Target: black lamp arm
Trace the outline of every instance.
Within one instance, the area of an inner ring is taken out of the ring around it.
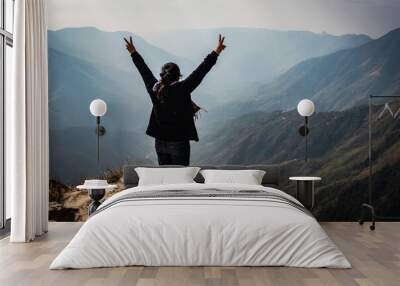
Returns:
[[[309,161],[308,160],[308,135],[309,131],[308,126],[308,116],[305,116],[305,128],[306,132],[305,137],[305,162]]]

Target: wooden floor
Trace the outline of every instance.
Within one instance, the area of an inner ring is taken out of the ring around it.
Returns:
[[[66,285],[70,286],[91,285],[133,285],[142,286],[165,285],[169,286],[190,285],[225,285],[229,286],[240,285],[252,285],[256,286],[267,285],[365,285],[400,285],[400,223],[378,223],[376,231],[372,232],[368,229],[368,225],[360,226],[356,223],[322,223],[324,228],[351,262],[354,268],[348,270],[330,269],[311,269],[280,267],[133,267],[78,270],[48,270],[49,264],[73,236],[82,224],[78,223],[51,223],[49,233],[31,244],[10,244],[7,238],[0,241],[0,286],[7,286],[27,285],[31,286],[40,285]]]

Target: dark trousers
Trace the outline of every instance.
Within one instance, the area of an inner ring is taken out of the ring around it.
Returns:
[[[190,162],[190,141],[168,141],[157,139],[155,141],[155,147],[158,158],[159,165],[179,165],[188,166]]]

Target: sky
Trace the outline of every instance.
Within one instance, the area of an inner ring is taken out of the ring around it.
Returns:
[[[372,37],[377,38],[396,28],[400,28],[400,0],[48,0],[49,16],[49,28],[53,30],[69,27],[93,26],[106,31],[129,31],[143,36],[169,30],[228,27],[248,27],[265,28],[277,30],[305,30],[319,33],[324,32],[336,35],[349,34],[366,34]]]

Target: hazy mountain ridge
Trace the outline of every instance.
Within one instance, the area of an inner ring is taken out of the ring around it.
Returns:
[[[124,47],[123,37],[133,36],[135,44],[155,74],[162,64],[168,61],[174,61],[180,63],[183,74],[189,74],[199,62],[189,62],[184,58],[176,56],[151,45],[139,36],[126,32],[105,32],[89,27],[83,28],[69,28],[56,31],[49,31],[49,68],[51,128],[67,128],[73,126],[87,126],[92,124],[90,116],[87,111],[87,107],[91,100],[97,97],[103,98],[109,103],[110,111],[107,116],[112,126],[124,129],[132,128],[131,122],[145,121],[151,106],[141,79]],[[234,48],[223,56],[199,88],[193,95],[196,101],[207,109],[211,109],[216,105],[239,98],[243,100],[256,89],[256,72],[251,73],[243,66],[264,64],[263,70],[269,70],[273,69],[259,58],[260,54],[268,54],[268,44],[273,43],[272,54],[279,50],[287,56],[302,52],[298,49],[290,51],[282,51],[273,45],[279,45],[279,40],[286,42],[285,46],[291,46],[287,43],[293,38],[304,38],[321,39],[318,46],[328,45],[330,47],[322,50],[336,50],[342,47],[358,45],[370,39],[365,36],[340,36],[320,35],[307,32],[281,32],[258,29],[244,29],[245,33],[241,33],[243,29],[223,29],[223,32],[238,34],[246,37],[259,33],[270,35],[265,41],[266,47],[257,42],[258,53],[250,52],[246,54],[245,50]],[[209,48],[197,47],[203,51],[192,58],[200,57],[198,61],[214,46],[215,38],[209,35],[208,40],[214,42]],[[239,69],[243,80],[234,79],[233,75]],[[243,59],[243,53],[247,59],[250,54],[254,60],[248,59],[237,61],[236,57]],[[276,65],[283,60],[273,56]],[[307,46],[308,56],[315,56]],[[110,118],[114,116],[124,116],[128,118]],[[144,129],[142,125],[133,130]],[[216,31],[210,30],[206,32],[212,34]],[[77,116],[71,117],[71,111]],[[304,55],[295,56],[302,59]],[[186,38],[186,43],[192,42]],[[236,83],[242,87],[236,88]],[[180,46],[178,41],[175,46]]]
[[[50,130],[50,177],[54,180],[70,185],[76,185],[82,183],[85,178],[93,178],[102,174],[107,170],[114,170],[119,168],[125,164],[131,162],[147,164],[151,164],[154,160],[152,152],[152,140],[140,133],[110,128],[106,129],[106,134],[100,138],[100,166],[97,165],[97,144],[95,130],[95,126],[91,127],[75,127],[59,130]]]
[[[300,125],[304,124],[304,119],[294,110],[286,112],[256,112],[247,114],[228,121],[227,123],[215,129],[202,138],[202,142],[194,149],[193,162],[204,164],[208,163],[213,164],[242,164],[265,163],[274,163],[295,160],[304,159],[304,141],[297,131]],[[315,140],[319,142],[310,150],[310,157],[321,158],[341,145],[341,141],[353,136],[355,131],[365,124],[366,107],[357,107],[347,112],[318,112],[310,119],[310,127],[313,131],[310,137],[310,145]]]
[[[140,79],[131,74],[115,69],[103,67],[65,54],[59,51],[49,48],[49,101],[50,129],[61,129],[76,126],[91,126],[95,123],[94,118],[89,111],[89,106],[91,101],[96,98],[101,98],[107,102],[108,106],[108,112],[102,123],[108,126],[113,126],[122,129],[137,129],[141,127],[143,123],[139,123],[137,127],[133,127],[132,122],[139,122],[151,107],[151,102],[144,92],[133,92],[136,90],[144,90],[144,86]]]
[[[82,177],[94,175],[96,170],[94,132],[95,120],[89,111],[89,103],[96,98],[101,98],[107,102],[108,108],[106,116],[102,118],[102,124],[108,129],[106,134],[102,139],[103,168],[114,168],[130,159],[139,162],[148,161],[148,151],[154,156],[152,139],[144,134],[150,112],[151,104],[140,75],[136,70],[125,48],[123,37],[132,36],[136,46],[156,76],[161,65],[169,61],[174,61],[179,63],[185,75],[189,74],[198,63],[215,45],[215,35],[204,42],[190,56],[194,61],[187,60],[185,53],[180,57],[165,51],[151,44],[139,36],[128,32],[106,32],[90,27],[70,28],[48,32],[49,50],[49,119],[51,132],[50,153],[52,168],[52,177],[66,183],[79,183]],[[207,109],[214,104],[221,101],[222,97],[227,96],[229,101],[235,92],[241,94],[233,87],[235,81],[229,73],[234,71],[233,65],[254,64],[259,62],[258,55],[267,53],[264,46],[257,44],[258,54],[248,52],[247,56],[254,56],[254,60],[249,59],[236,62],[234,56],[240,49],[231,47],[214,69],[194,94],[194,99]],[[369,40],[363,36],[350,36],[337,41],[346,46],[356,45]],[[326,39],[332,36],[321,35],[317,36],[310,33],[303,34],[318,38],[327,45],[327,50],[339,48],[336,40],[328,45]],[[289,41],[297,32],[286,33],[269,31],[272,34],[281,35],[282,40]],[[242,77],[248,79],[252,79],[252,75],[242,70]],[[222,95],[217,90],[219,86],[227,93]],[[225,79],[218,79],[218,69]],[[287,57],[294,57],[295,48]],[[273,42],[278,45],[277,35]],[[243,36],[249,37],[247,29]],[[121,144],[120,150],[114,149]],[[192,42],[187,38],[186,43]],[[231,36],[227,30],[227,37]],[[300,31],[300,38],[304,37]]]
[[[305,97],[313,100],[316,104],[318,109],[323,111],[342,110],[367,103],[367,96],[371,94],[380,96],[395,95],[400,92],[400,56],[398,52],[400,48],[400,29],[396,29],[382,37],[355,48],[344,50],[325,56],[304,61],[291,69],[272,83],[262,86],[251,104],[255,109],[270,110],[287,110],[295,107],[298,101]]]
[[[260,112],[245,115],[231,121],[213,133],[202,138],[203,142],[197,146],[193,146],[193,164],[247,164],[282,163],[282,178],[284,182],[289,176],[302,175],[320,175],[323,179],[318,188],[318,204],[315,212],[320,219],[357,219],[360,213],[359,205],[367,200],[368,180],[368,106],[354,108],[341,112],[328,112],[318,113],[311,118],[310,125],[310,160],[308,164],[304,164],[304,138],[298,135],[297,129],[302,123],[302,119],[296,111],[264,113]],[[388,114],[377,122],[373,133],[375,188],[374,196],[378,211],[387,215],[399,215],[399,203],[393,198],[400,198],[399,192],[400,176],[400,144],[398,140],[400,133],[400,118],[394,119]],[[374,109],[374,118],[382,111],[382,105]],[[284,187],[289,193],[294,191],[294,183]]]
[[[215,87],[227,85],[220,82],[226,82],[233,87],[239,87],[244,84],[264,83],[273,79],[301,61],[311,58],[326,55],[340,50],[362,45],[371,40],[367,35],[351,35],[335,36],[327,34],[318,34],[306,31],[280,31],[257,28],[233,28],[181,30],[170,31],[149,37],[149,41],[159,47],[176,54],[199,61],[204,57],[207,52],[214,48],[218,34],[222,34],[226,37],[227,51],[223,53],[210,81]]]
[[[333,36],[325,34],[316,34],[309,32],[296,31],[286,32],[261,29],[237,28],[224,28],[219,32],[226,33],[230,40],[229,51],[223,55],[217,65],[206,78],[202,84],[194,93],[199,103],[209,109],[216,105],[229,101],[236,97],[235,94],[240,95],[253,85],[267,82],[298,62],[311,57],[315,57],[342,49],[360,45],[370,40],[366,35]],[[133,36],[135,45],[156,76],[162,64],[172,61],[179,64],[183,75],[187,76],[215,46],[216,36],[219,30],[201,30],[185,31],[185,35],[169,33],[169,37],[161,42],[167,46],[171,45],[176,48],[172,54],[153,45],[141,37],[129,32],[105,32],[93,27],[83,27],[81,28],[69,28],[48,32],[49,38],[49,47],[64,54],[107,69],[124,71],[131,74],[134,69],[128,53],[126,52],[123,37]],[[250,40],[257,43],[253,46],[249,45]],[[134,91],[143,92],[142,88]],[[138,76],[135,72],[131,76]]]
[[[229,103],[211,108],[207,116],[199,125],[205,130],[204,134],[208,134],[206,126],[211,126],[213,130],[216,123],[236,118],[244,114],[258,111],[267,112],[295,109],[300,99],[309,98],[315,102],[317,111],[338,111],[367,104],[369,95],[382,96],[400,94],[400,57],[398,53],[400,49],[400,29],[396,29],[382,37],[355,48],[338,51],[329,55],[306,60],[298,64],[272,82],[261,85],[256,85],[248,89],[246,96],[240,97]]]
[[[113,32],[106,32],[93,27],[82,27],[78,28],[67,28],[55,31],[48,30],[49,40],[49,47],[80,59],[97,64],[102,64],[106,66],[119,69],[130,72],[134,69],[129,54],[126,50],[123,38],[127,38],[132,37],[134,41],[135,46],[145,59],[150,68],[155,72],[159,71],[161,65],[169,61],[175,61],[180,63],[184,68],[192,65],[189,61],[183,58],[167,52],[151,44],[140,36],[130,32],[125,31]]]

